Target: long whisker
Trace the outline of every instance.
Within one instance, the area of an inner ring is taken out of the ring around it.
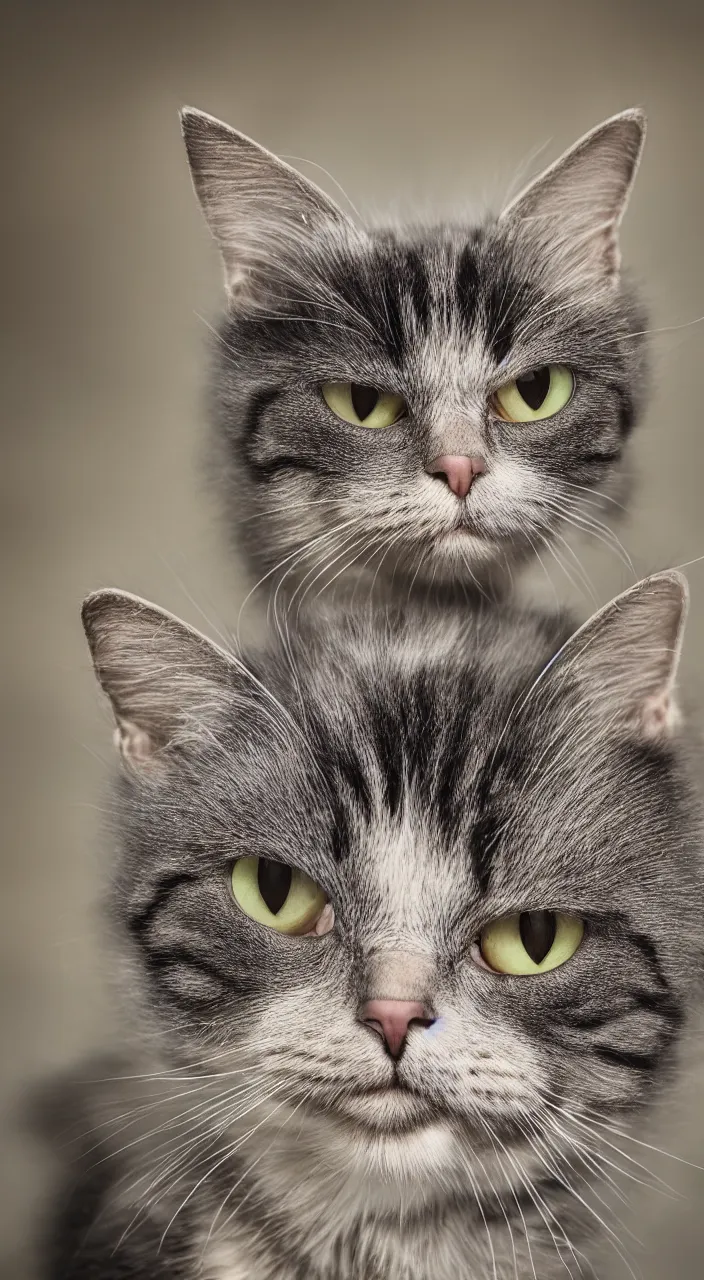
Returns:
[[[271,1142],[252,1165],[248,1167],[229,1191],[219,1208],[212,1222],[206,1243],[206,1248],[216,1224],[227,1203],[237,1188],[251,1173],[256,1165],[271,1149],[283,1129],[303,1106],[311,1095],[312,1090],[308,1090],[303,1096],[290,1113],[279,1126]],[[239,1210],[243,1202],[240,1202],[224,1221],[220,1230],[224,1231],[229,1223]]]
[[[178,1216],[203,1184],[223,1164],[271,1118],[271,1114],[274,1114],[286,1105],[286,1098],[275,1106],[273,1113],[267,1115],[256,1125],[251,1128],[244,1137],[239,1139],[226,1149],[225,1153],[221,1157],[195,1184],[175,1211],[167,1224],[160,1241],[159,1249],[162,1248],[168,1232]]]
[[[606,1146],[635,1167],[647,1175],[647,1180],[640,1178],[610,1161],[611,1166],[624,1176],[645,1187],[661,1191],[677,1198],[679,1194],[670,1185],[640,1162],[607,1139],[592,1126],[576,1114],[545,1099],[545,1105],[575,1125],[590,1137]],[[557,1131],[571,1143],[575,1143],[576,1139],[559,1125]],[[547,1123],[555,1123],[550,1117],[546,1117]],[[606,1160],[605,1156],[599,1155],[599,1160]]]
[[[540,1160],[551,1173],[559,1179],[574,1198],[599,1224],[605,1233],[608,1242],[625,1264],[633,1280],[639,1279],[622,1247],[622,1242],[614,1230],[600,1215],[565,1177],[564,1173],[555,1170],[555,1166],[545,1159],[535,1141],[536,1136],[535,1131],[531,1132],[524,1130],[526,1138]],[[597,1196],[602,1204],[601,1197]]]
[[[507,1178],[508,1183],[521,1220],[530,1264],[534,1280],[538,1280],[525,1216],[519,1198],[511,1180]],[[506,1173],[496,1143],[505,1151],[504,1145],[486,1121],[482,1120],[481,1122],[492,1144],[502,1175],[506,1178]],[[515,1266],[515,1247],[514,1249],[514,1270]]]

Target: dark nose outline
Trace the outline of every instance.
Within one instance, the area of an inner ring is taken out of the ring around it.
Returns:
[[[426,465],[426,472],[431,475],[444,480],[452,492],[460,499],[466,498],[474,482],[478,476],[486,472],[486,464],[484,458],[479,455],[439,455]]]
[[[373,1030],[382,1038],[391,1057],[398,1061],[404,1049],[410,1024],[414,1023],[427,1027],[432,1025],[436,1020],[421,1002],[390,999],[379,999],[367,1002],[359,1011],[359,1020]]]

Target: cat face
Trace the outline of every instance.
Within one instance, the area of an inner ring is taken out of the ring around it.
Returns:
[[[701,952],[699,834],[682,765],[671,698],[683,609],[683,583],[676,575],[659,575],[626,593],[589,623],[550,662],[562,639],[554,622],[512,614],[416,625],[412,641],[403,626],[337,621],[320,644],[305,635],[293,641],[293,665],[274,655],[249,670],[168,615],[118,593],[100,593],[86,603],[85,619],[99,677],[113,700],[126,767],[121,792],[122,859],[113,900],[132,962],[131,996],[140,997],[162,1053],[180,1065],[211,1063],[214,1078],[246,1080],[252,1102],[240,1124],[261,1123],[267,1143],[284,1131],[314,1151],[318,1166],[422,1195],[429,1186],[467,1188],[467,1178],[511,1180],[515,1152],[534,1165],[541,1146],[560,1161],[583,1116],[626,1113],[646,1101],[671,1062]]]
[[[558,545],[566,525],[608,540],[598,514],[617,491],[619,464],[635,418],[643,375],[643,315],[620,283],[616,234],[640,153],[644,123],[638,112],[627,112],[594,130],[524,192],[502,215],[477,227],[439,226],[380,231],[361,229],[293,170],[229,128],[197,112],[185,112],[184,131],[196,189],[225,261],[229,308],[218,348],[214,389],[218,442],[215,464],[234,531],[257,572],[301,595],[358,582],[483,585],[526,557]]]

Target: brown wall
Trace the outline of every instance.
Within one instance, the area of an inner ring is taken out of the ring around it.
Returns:
[[[700,4],[583,0],[406,3],[362,0],[347,4],[157,2],[22,2],[3,5],[2,285],[3,441],[2,489],[3,637],[8,646],[0,677],[4,753],[2,875],[2,1081],[8,1121],[14,1119],[18,1085],[102,1039],[110,1030],[110,1007],[100,989],[101,954],[92,920],[100,795],[111,751],[108,719],[98,702],[78,624],[78,602],[88,589],[115,583],[153,598],[197,622],[232,622],[243,593],[241,577],[222,553],[210,506],[197,477],[206,330],[200,316],[213,317],[219,302],[218,264],[191,195],[175,113],[184,100],[220,115],[282,154],[313,159],[332,171],[362,208],[452,207],[498,198],[538,147],[545,160],[605,116],[631,103],[644,103],[652,121],[646,157],[623,234],[626,259],[647,282],[657,332],[657,377],[650,410],[633,456],[641,481],[635,514],[621,534],[640,572],[704,555],[704,326],[687,324],[704,313],[702,23]],[[681,1280],[702,1274],[696,1255],[704,1246],[704,1175],[671,1162],[664,1176],[691,1198],[684,1204],[650,1196],[638,1210],[645,1280],[664,1280],[676,1270]],[[42,1184],[40,1158],[27,1142],[11,1136],[0,1212],[13,1280],[27,1274],[20,1247]],[[703,1072],[698,1063],[662,1133],[667,1147],[704,1164]],[[690,570],[694,599],[684,679],[699,697],[704,615],[704,563]],[[582,548],[600,600],[629,580],[613,556]],[[554,571],[559,593],[570,595],[569,583]]]

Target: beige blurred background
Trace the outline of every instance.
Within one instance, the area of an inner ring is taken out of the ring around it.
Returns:
[[[110,727],[95,690],[78,622],[79,601],[88,590],[113,583],[153,598],[200,625],[233,623],[244,592],[241,574],[221,550],[219,530],[198,473],[207,328],[219,305],[219,266],[192,196],[179,136],[176,109],[186,101],[223,117],[280,153],[317,162],[332,172],[362,209],[451,209],[498,199],[541,147],[540,164],[604,117],[630,104],[646,105],[651,127],[645,159],[624,229],[625,258],[647,286],[655,328],[656,381],[650,409],[632,457],[640,479],[634,516],[620,533],[639,572],[704,556],[703,419],[704,325],[689,324],[704,314],[702,12],[698,3],[605,0],[421,4],[360,0],[355,3],[188,3],[139,0],[45,3],[20,0],[2,6],[2,331],[3,463],[1,468],[4,657],[0,671],[3,735],[1,996],[4,1189],[0,1193],[2,1249],[8,1279],[24,1280],[46,1175],[40,1151],[14,1132],[20,1088],[110,1037],[111,1009],[102,989],[100,937],[94,923],[101,798],[110,760]],[[701,1277],[704,1246],[704,1173],[671,1161],[663,1173],[682,1199],[648,1196],[637,1201],[635,1258],[645,1280]],[[704,1165],[704,1054],[695,1047],[692,1069],[658,1130],[659,1142],[686,1159]],[[704,562],[690,569],[694,601],[684,681],[703,708]],[[580,551],[601,601],[630,580],[614,557],[585,546]],[[554,584],[565,599],[575,594],[556,570]],[[628,1275],[612,1258],[603,1276]]]

